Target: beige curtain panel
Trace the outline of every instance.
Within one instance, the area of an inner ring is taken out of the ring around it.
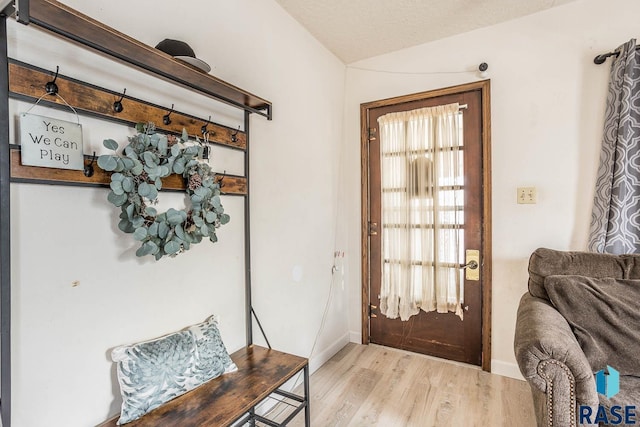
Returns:
[[[462,285],[460,265],[463,245],[463,183],[462,119],[458,103],[389,114],[379,117],[381,145],[382,215],[382,285],[380,299],[380,311],[388,317],[406,320],[422,311],[453,312],[462,318]]]

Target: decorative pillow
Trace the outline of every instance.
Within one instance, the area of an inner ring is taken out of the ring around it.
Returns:
[[[577,275],[598,278],[633,279],[640,279],[640,254],[630,254],[618,255],[571,251],[561,251],[539,247],[530,257],[528,270],[529,274],[529,292],[534,296],[549,300],[544,285],[544,280],[547,276],[556,275]]]
[[[112,360],[117,363],[117,375],[123,400],[119,425],[127,423],[136,419],[174,398],[222,374],[237,370],[222,341],[217,325],[217,319],[212,315],[204,322],[152,340],[116,348],[112,350]]]
[[[604,368],[609,365],[619,371],[621,375],[629,375],[640,376],[640,360],[637,356],[640,352],[640,311],[637,304],[640,299],[640,280],[628,280],[608,278],[591,278],[580,276],[557,276],[546,276],[544,285],[551,302],[569,323],[594,372]]]

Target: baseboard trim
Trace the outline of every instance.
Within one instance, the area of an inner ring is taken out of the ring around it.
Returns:
[[[351,331],[349,333],[349,342],[353,343],[362,344],[362,337],[361,332],[357,332]]]
[[[335,343],[330,346],[320,353],[316,355],[311,357],[309,361],[309,368],[310,374],[314,373],[318,369],[339,351],[350,342],[349,340],[350,334],[346,332],[344,335],[336,340]]]
[[[494,359],[492,359],[491,364],[491,373],[520,380],[525,380],[521,374],[518,365],[514,363],[510,363]]]

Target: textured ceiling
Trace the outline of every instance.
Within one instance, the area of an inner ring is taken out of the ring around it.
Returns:
[[[394,51],[506,21],[576,0],[276,0],[281,6],[334,54],[347,63]]]

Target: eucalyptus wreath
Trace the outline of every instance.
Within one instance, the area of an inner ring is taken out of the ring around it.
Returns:
[[[189,249],[191,245],[201,242],[207,236],[211,242],[217,242],[216,229],[229,222],[230,218],[224,211],[220,198],[220,187],[210,166],[198,160],[202,153],[203,145],[188,142],[188,135],[184,129],[180,137],[156,133],[154,123],[136,125],[137,135],[129,138],[129,144],[118,154],[118,143],[111,139],[104,140],[103,145],[116,153],[98,156],[98,166],[112,173],[108,201],[121,209],[119,229],[126,233],[132,233],[135,240],[140,241],[141,245],[136,252],[137,257],[153,255],[157,261],[165,255],[174,256]],[[170,209],[160,214],[154,206],[158,204],[158,193],[162,188],[162,179],[173,173],[181,175],[185,180],[189,207],[182,209]]]

